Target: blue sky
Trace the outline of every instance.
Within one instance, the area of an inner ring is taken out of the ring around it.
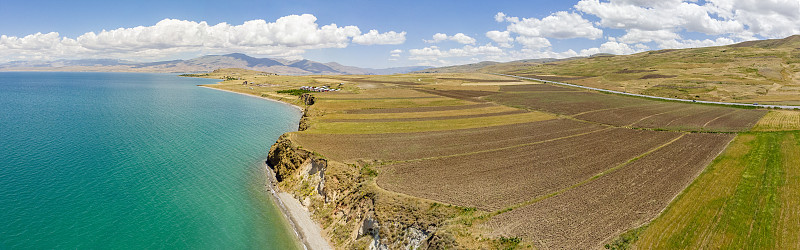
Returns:
[[[598,53],[628,54],[655,49],[722,45],[746,40],[783,37],[800,32],[800,0],[736,0],[690,1],[670,0],[658,1],[634,0],[513,1],[168,1],[35,1],[0,1],[0,61],[93,58],[110,58],[143,61],[185,59],[205,54],[240,52],[260,57],[302,58],[325,62],[331,61],[362,67],[384,67],[418,65],[440,66],[489,60],[504,61],[533,58],[583,56]],[[242,25],[250,20],[252,25]]]

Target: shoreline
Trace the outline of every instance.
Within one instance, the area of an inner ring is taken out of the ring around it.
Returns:
[[[310,213],[290,194],[276,189],[275,184],[277,181],[273,172],[267,164],[267,159],[263,159],[262,162],[267,180],[265,185],[273,200],[283,216],[287,219],[289,225],[302,246],[305,250],[329,249],[333,249],[328,241],[322,235],[322,230],[319,224],[311,218]],[[268,100],[293,107],[302,113],[305,110],[300,106],[268,98],[254,95],[200,85],[196,85],[199,87],[232,93]]]
[[[265,161],[263,163],[267,180],[266,187],[269,191],[276,204],[288,221],[293,230],[303,246],[305,250],[329,249],[333,249],[328,241],[322,235],[322,230],[319,224],[311,218],[310,213],[290,194],[276,189],[274,185],[277,181],[273,172]]]
[[[195,85],[202,88],[204,88],[211,89],[221,91],[247,96],[267,100],[286,105],[288,105],[297,109],[302,113],[305,109],[297,105],[277,100],[265,97],[253,95],[251,94],[243,93],[227,90],[215,88],[203,85]]]

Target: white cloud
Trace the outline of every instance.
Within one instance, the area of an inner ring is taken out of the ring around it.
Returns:
[[[429,43],[436,43],[447,40],[448,38],[448,36],[446,34],[442,33],[437,33],[433,35],[432,40],[424,40],[424,42]]]
[[[513,43],[514,39],[515,38],[512,38],[509,31],[498,31],[494,30],[492,31],[488,31],[486,34],[487,37],[498,44],[501,47],[512,47],[511,43]]]
[[[474,44],[476,41],[477,40],[473,38],[466,35],[462,33],[458,33],[449,38],[449,39],[457,42],[463,44]]]
[[[635,29],[629,29],[626,34],[621,37],[617,38],[618,41],[623,42],[629,44],[654,42],[659,43],[670,40],[680,39],[680,36],[678,34],[668,30],[660,30],[650,31]]]
[[[727,34],[746,40],[754,39],[756,35],[767,38],[781,38],[795,34],[800,33],[800,1],[794,0],[709,0],[704,2],[671,0],[667,1],[623,0],[602,1],[598,0],[581,0],[573,7],[578,11],[597,16],[600,20],[599,24],[604,27],[629,30],[634,29],[646,31],[658,31],[665,30],[673,32],[690,31],[713,36]]]
[[[22,37],[0,35],[0,60],[75,58],[120,58],[124,59],[145,58],[167,58],[184,53],[214,53],[239,52],[280,57],[297,57],[309,49],[334,48],[345,48],[351,43],[368,45],[377,44],[399,44],[404,43],[406,32],[389,31],[383,34],[374,29],[363,35],[357,26],[338,26],[334,23],[319,27],[315,16],[309,14],[284,16],[272,22],[261,20],[247,21],[240,25],[233,25],[222,23],[211,26],[204,22],[199,22],[171,19],[165,19],[152,26],[142,26],[86,33],[75,38],[62,37],[56,32],[44,34],[38,33]]]
[[[390,56],[393,57],[400,57],[400,53],[401,53],[404,51],[399,49],[395,49],[391,51],[390,52]]]
[[[395,45],[405,43],[405,38],[406,32],[402,32],[398,33],[394,31],[390,31],[385,33],[380,33],[376,30],[371,30],[367,33],[353,37],[353,42],[359,44],[365,45],[386,44],[391,44]]]
[[[564,11],[560,11],[541,19],[509,17],[500,13],[495,17],[503,16],[507,22],[511,23],[507,28],[507,30],[522,36],[556,38],[560,39],[581,38],[596,39],[602,37],[603,32],[579,14],[575,13],[569,13]]]
[[[628,44],[609,41],[610,42],[602,43],[600,47],[587,49],[583,49],[579,54],[582,56],[589,56],[600,53],[607,53],[619,55],[633,54],[634,53],[642,52],[643,50],[641,46],[637,46],[640,48],[631,48]]]
[[[669,48],[673,48],[677,49],[684,48],[691,48],[704,47],[717,46],[728,45],[734,43],[735,41],[729,38],[720,37],[713,40],[710,39],[698,40],[687,39],[683,40],[673,40],[665,41],[659,44],[660,47],[664,49]]]
[[[498,12],[494,17],[495,21],[498,22],[503,22],[505,20],[506,14],[505,14],[502,12]]]
[[[515,40],[526,48],[533,49],[539,49],[551,47],[551,44],[548,39],[540,37],[534,37],[518,36]]]
[[[436,46],[431,46],[420,49],[412,49],[408,51],[410,55],[409,59],[419,61],[436,61],[448,58],[455,58],[472,57],[484,55],[500,55],[504,53],[502,49],[491,44],[485,44],[487,45],[478,46],[466,45],[460,48],[454,48],[447,50],[442,50]]]
[[[431,40],[423,40],[424,42],[429,43],[438,43],[443,41],[448,40],[454,41],[463,44],[474,44],[477,40],[473,38],[466,35],[462,33],[458,33],[452,36],[448,36],[447,34],[443,33],[437,33],[433,35]]]

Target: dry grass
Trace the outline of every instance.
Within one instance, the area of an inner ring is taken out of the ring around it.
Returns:
[[[778,110],[774,111],[771,111],[764,116],[764,117],[760,119],[753,129],[755,131],[781,131],[796,130],[800,130],[800,111],[793,111]]]
[[[311,129],[306,133],[349,134],[391,133],[401,133],[461,129],[496,126],[501,125],[523,123],[547,120],[556,118],[554,116],[539,112],[528,112],[524,113],[496,116],[455,119],[438,120],[432,121],[411,121],[389,122],[321,122],[313,124]]]

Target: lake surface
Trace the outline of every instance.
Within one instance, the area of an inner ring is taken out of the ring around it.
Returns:
[[[144,248],[193,249],[290,249],[299,247],[296,238],[265,189],[264,160],[270,145],[283,133],[296,130],[300,112],[286,105],[256,98],[199,87],[195,85],[217,82],[209,79],[186,78],[167,74],[33,72],[0,72],[0,210],[0,249],[139,249]]]

